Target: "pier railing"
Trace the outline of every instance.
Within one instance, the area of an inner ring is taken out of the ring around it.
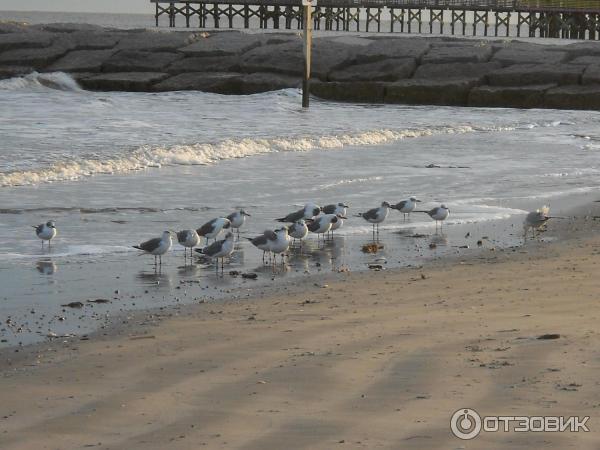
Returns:
[[[347,31],[377,31],[411,33],[452,34],[494,36],[513,36],[546,37],[576,39],[600,39],[600,0],[319,0],[312,13],[315,29]],[[156,26],[160,24],[161,17],[166,16],[170,27],[178,26],[177,19],[182,18],[186,23],[182,26],[245,28],[302,28],[302,9],[300,0],[150,0],[155,6]]]

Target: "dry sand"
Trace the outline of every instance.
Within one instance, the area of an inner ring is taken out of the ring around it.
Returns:
[[[478,261],[447,263],[425,269],[399,270],[339,275],[326,285],[283,290],[258,299],[196,305],[181,315],[160,320],[139,317],[110,336],[98,336],[86,341],[54,342],[0,354],[0,449],[257,449],[493,449],[597,449],[600,430],[600,335],[597,330],[600,313],[600,252],[599,221],[589,220],[585,237],[552,244],[533,244],[509,255],[491,251]],[[455,409],[473,407],[483,415],[567,415],[590,416],[588,433],[485,433],[471,441],[461,441],[450,434],[449,419]],[[560,333],[559,340],[537,340],[538,335]]]

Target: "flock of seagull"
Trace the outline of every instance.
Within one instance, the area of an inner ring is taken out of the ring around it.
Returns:
[[[155,257],[155,267],[162,265],[162,256],[171,249],[173,236],[177,238],[178,243],[184,247],[186,258],[188,248],[192,257],[195,251],[216,261],[217,272],[219,259],[223,272],[224,260],[234,252],[234,229],[239,237],[239,230],[250,215],[242,209],[234,212],[227,216],[213,219],[195,230],[189,229],[176,232],[169,230],[163,232],[161,237],[151,239],[133,247]],[[303,208],[275,220],[279,222],[289,224],[273,230],[266,230],[260,235],[253,238],[247,238],[254,247],[263,251],[263,263],[267,254],[272,255],[272,262],[275,263],[277,255],[281,255],[283,263],[285,255],[293,240],[303,241],[310,233],[316,234],[318,240],[332,234],[344,225],[348,206],[342,202],[321,207],[314,203],[307,203]],[[405,220],[413,211],[428,214],[436,223],[436,230],[448,218],[450,210],[443,204],[430,210],[415,210],[419,201],[414,196],[393,205],[385,201],[379,206],[357,215],[373,225],[373,237],[379,234],[379,225],[387,218],[390,209],[396,210],[403,214]],[[528,214],[524,223],[525,237],[529,229],[533,229],[533,234],[551,218],[548,206],[544,207]],[[58,232],[54,220],[33,227],[36,234],[42,241],[42,248],[47,241],[49,245]],[[200,244],[203,237],[207,244],[202,248],[193,249]],[[222,232],[226,232],[224,239],[216,240]],[[209,245],[211,238],[213,243]]]

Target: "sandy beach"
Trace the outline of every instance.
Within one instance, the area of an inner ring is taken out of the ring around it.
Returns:
[[[0,424],[1,449],[209,449],[456,448],[481,449],[597,448],[599,394],[597,377],[600,337],[597,332],[600,252],[600,221],[596,220],[597,202],[572,221],[556,221],[549,227],[562,227],[563,240],[553,243],[535,241],[509,252],[489,251],[476,258],[442,262],[424,268],[335,274],[327,279],[308,277],[286,283],[247,300],[233,300],[205,303],[162,312],[130,314],[120,325],[81,341],[77,338],[2,351],[0,361],[2,402]],[[456,410],[469,407],[483,416],[499,415],[588,416],[589,433],[481,433],[475,440],[461,441],[450,433],[450,418]],[[559,334],[558,339],[538,339],[546,334]]]

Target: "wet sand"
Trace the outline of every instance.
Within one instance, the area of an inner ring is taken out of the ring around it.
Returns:
[[[600,252],[598,202],[580,213],[576,221],[554,221],[548,233],[560,232],[566,238],[554,243],[535,241],[511,252],[488,251],[473,259],[441,261],[426,268],[398,269],[295,279],[243,301],[229,300],[129,315],[121,325],[81,340],[69,339],[0,352],[2,407],[0,423],[1,449],[64,449],[87,448],[125,449],[220,448],[260,449],[403,448],[525,448],[597,448],[599,394],[597,384],[600,338],[597,332]],[[461,441],[451,435],[448,422],[454,410],[471,406],[483,415],[589,415],[589,433],[484,433],[472,441]],[[560,334],[559,339],[537,340],[543,334]]]

